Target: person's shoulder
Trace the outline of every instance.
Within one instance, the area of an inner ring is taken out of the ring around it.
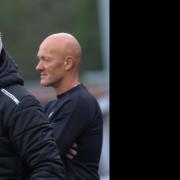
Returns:
[[[14,101],[15,104],[19,104],[19,103],[23,96],[27,96],[25,95],[29,94],[24,88],[23,86],[19,85],[9,85],[11,86],[4,87],[0,89],[1,93],[5,98],[3,99],[6,99],[8,101]]]
[[[63,94],[59,96],[58,95],[58,100],[56,104],[56,105],[60,107],[64,106],[65,107],[70,106],[76,108],[74,109],[80,108],[84,109],[90,108],[97,107],[98,103],[97,99],[92,95],[84,85],[81,84]],[[46,107],[52,106],[50,105],[54,102],[51,102],[46,105]]]
[[[9,86],[3,89],[4,94],[17,104],[19,106],[25,106],[23,107],[30,106],[40,106],[40,103],[35,96],[28,91],[24,86],[20,85],[11,85],[13,86]]]
[[[4,115],[6,118],[7,119],[10,117],[14,117],[14,114],[26,112],[26,110],[31,110],[31,112],[32,112],[38,109],[39,110],[41,110],[41,106],[39,101],[32,95],[22,86],[16,85],[11,86],[5,87],[0,89],[0,100],[1,98],[0,105],[0,109],[3,109],[4,111]],[[26,115],[28,115],[27,113]]]
[[[85,118],[86,123],[90,125],[92,127],[99,125],[102,126],[103,117],[102,116],[102,112],[100,106],[96,97],[90,92],[86,86],[82,86],[81,89],[81,90],[77,104],[77,108],[78,106],[82,116],[84,115],[90,118]]]
[[[84,107],[88,106],[92,107],[91,106],[93,107],[99,105],[97,100],[95,96],[88,90],[86,86],[82,85],[79,87],[78,93],[79,94],[75,96],[75,97],[80,104]]]
[[[82,85],[81,88],[81,90],[80,97],[88,102],[92,102],[91,101],[95,103],[97,103],[98,102],[96,97],[90,92],[86,86]]]

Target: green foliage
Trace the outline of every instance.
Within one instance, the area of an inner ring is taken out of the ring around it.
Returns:
[[[92,70],[97,70],[102,68],[102,60],[100,44],[100,32],[98,12],[97,1],[93,0],[80,0],[76,1],[68,0],[38,0],[34,1],[30,0],[1,0],[0,7],[0,31],[4,35],[3,41],[6,48],[22,70],[22,73],[25,79],[32,79],[39,78],[35,70],[35,66],[37,62],[37,58],[36,55],[40,44],[43,39],[50,34],[60,32],[68,32],[73,34],[79,41],[82,47],[82,51],[83,55],[82,61],[81,72]]]

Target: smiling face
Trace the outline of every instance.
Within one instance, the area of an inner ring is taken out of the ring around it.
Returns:
[[[64,58],[63,53],[61,54],[57,49],[56,43],[54,43],[54,41],[45,40],[41,45],[40,47],[37,55],[39,59],[39,61],[36,67],[36,69],[40,74],[40,84],[43,86],[47,86],[58,87],[62,80],[65,74],[64,62]],[[59,46],[58,48],[60,48]]]

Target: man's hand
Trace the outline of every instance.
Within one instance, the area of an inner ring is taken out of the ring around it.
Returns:
[[[77,145],[78,144],[74,143],[73,144],[69,150],[69,151],[66,155],[67,158],[71,160],[74,159],[74,158],[77,154]]]

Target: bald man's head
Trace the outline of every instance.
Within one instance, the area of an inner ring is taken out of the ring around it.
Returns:
[[[81,58],[81,47],[78,41],[73,35],[66,33],[56,33],[58,34],[53,34],[47,37],[42,43],[40,47],[40,48],[43,47],[47,48],[51,51],[55,51],[56,53],[60,53],[61,55],[68,56],[72,56],[76,59],[75,60],[80,62]]]
[[[40,73],[41,81],[41,85],[46,86],[50,86],[54,87],[57,94],[69,89],[73,87],[78,83],[79,83],[79,73],[81,57],[81,48],[79,43],[75,37],[70,34],[66,33],[56,33],[58,34],[53,34],[47,37],[41,44],[39,48],[38,54],[37,54],[39,61],[36,67],[36,70]]]

